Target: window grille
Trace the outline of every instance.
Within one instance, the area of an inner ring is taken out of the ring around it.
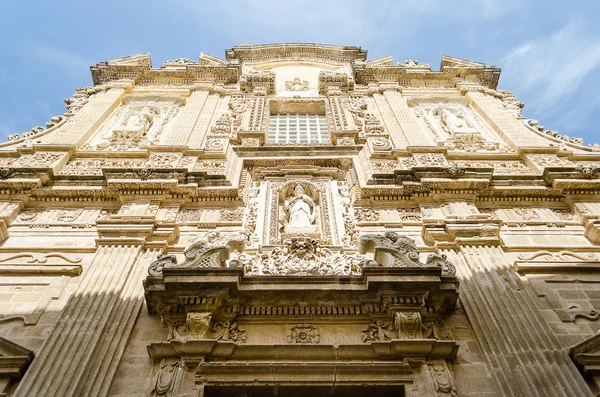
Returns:
[[[267,139],[267,143],[284,144],[322,144],[330,142],[326,118],[324,115],[308,114],[291,114],[281,114],[271,115]]]

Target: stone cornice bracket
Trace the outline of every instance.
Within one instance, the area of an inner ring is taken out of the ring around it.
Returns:
[[[150,70],[152,66],[150,55],[148,52],[141,54],[117,58],[108,61],[102,62],[90,67],[92,78],[94,85],[98,85],[103,84],[117,80],[122,80],[133,81],[139,76],[145,72]]]
[[[164,268],[190,269],[205,268],[216,268],[239,267],[239,261],[233,260],[228,263],[229,253],[232,249],[242,252],[244,249],[245,240],[243,236],[227,237],[220,236],[220,232],[214,232],[193,241],[184,251],[185,260],[178,264],[175,255],[159,255],[156,261],[152,262],[148,269],[149,276],[162,276]]]
[[[139,245],[149,249],[164,250],[169,244],[174,242],[179,235],[179,228],[177,224],[159,223],[154,219],[137,219],[133,221],[124,217],[118,220],[117,216],[112,216],[115,218],[100,220],[97,221],[97,229],[99,237],[96,241],[97,246],[108,245]]]
[[[354,89],[354,78],[346,73],[335,72],[331,71],[321,71],[319,74],[318,83],[319,93],[329,96],[341,95]]]
[[[256,96],[266,96],[275,93],[275,73],[268,71],[264,71],[252,70],[242,75],[239,80],[240,91],[247,93],[251,93]]]
[[[451,249],[466,245],[487,246],[496,246],[504,244],[500,237],[501,221],[492,219],[470,219],[442,220],[434,219],[428,220],[423,220],[422,235],[425,242],[432,244],[441,249],[441,247]]]

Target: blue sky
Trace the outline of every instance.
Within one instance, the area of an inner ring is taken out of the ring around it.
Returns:
[[[71,96],[76,87],[91,85],[90,65],[116,57],[150,51],[155,68],[166,60],[181,57],[196,59],[201,52],[223,57],[225,49],[242,43],[301,42],[358,45],[368,50],[370,59],[391,54],[396,62],[414,58],[437,69],[443,54],[484,62],[503,69],[499,88],[513,91],[525,105],[525,117],[538,119],[544,127],[572,136],[582,136],[586,142],[600,142],[600,27],[598,20],[600,1],[528,0],[400,0],[378,1],[299,0],[229,1],[216,2],[183,0],[144,1],[132,0],[90,2],[82,0],[2,0],[0,20],[0,140],[5,141],[8,133],[22,133],[37,125],[43,125],[52,115],[65,113],[63,100]]]

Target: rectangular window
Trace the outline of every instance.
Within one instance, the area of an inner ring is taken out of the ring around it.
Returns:
[[[310,114],[281,114],[271,115],[269,125],[269,129],[267,137],[267,143],[292,144],[313,144],[318,143],[322,144],[330,142],[326,118],[324,115]]]

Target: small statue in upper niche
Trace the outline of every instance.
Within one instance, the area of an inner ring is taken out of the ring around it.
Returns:
[[[293,81],[286,81],[285,84],[285,89],[288,91],[304,91],[308,90],[308,88],[309,82],[306,80],[302,80],[298,77],[294,77]]]
[[[294,196],[288,199],[284,205],[284,209],[287,213],[287,227],[309,227],[315,222],[315,202],[306,194],[302,185],[298,184],[294,189]]]

